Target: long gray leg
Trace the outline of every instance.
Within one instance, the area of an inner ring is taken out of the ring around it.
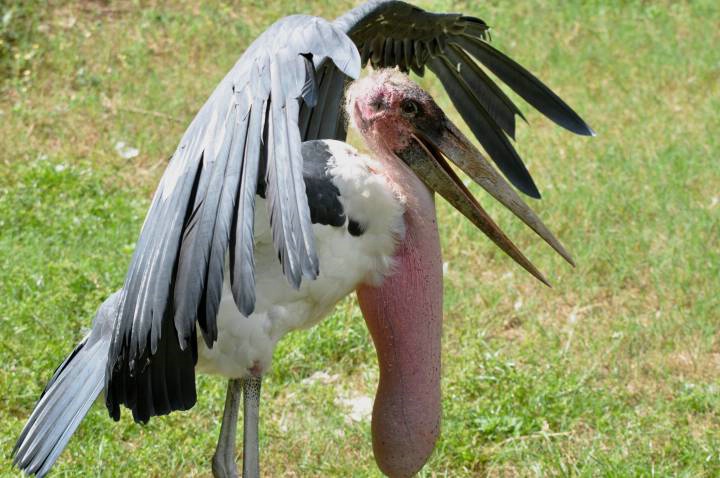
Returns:
[[[230,379],[228,385],[226,399],[219,439],[212,462],[212,470],[214,478],[237,478],[238,474],[235,459],[237,425],[242,383],[242,379]]]
[[[259,444],[258,437],[259,415],[259,402],[261,386],[261,377],[251,377],[243,380],[244,410],[244,436],[243,459],[243,478],[259,478]]]

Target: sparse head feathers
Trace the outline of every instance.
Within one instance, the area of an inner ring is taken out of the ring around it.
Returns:
[[[346,92],[345,110],[349,118],[353,121],[353,109],[357,101],[368,102],[382,95],[388,97],[392,96],[415,97],[419,99],[428,95],[415,83],[405,74],[396,68],[384,68],[372,72],[368,75],[351,83]]]
[[[412,134],[420,124],[434,123],[442,124],[446,116],[434,101],[432,97],[406,75],[395,68],[378,70],[363,78],[352,83],[347,91],[345,109],[351,123],[365,139],[369,146],[377,153],[396,151],[406,146]]]

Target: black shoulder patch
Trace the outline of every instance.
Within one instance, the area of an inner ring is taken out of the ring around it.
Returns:
[[[366,226],[361,224],[353,219],[351,218],[348,223],[348,232],[353,236],[358,237],[362,235],[366,230]]]
[[[339,199],[340,193],[337,187],[333,184],[331,176],[327,172],[328,163],[333,156],[327,145],[322,141],[309,141],[302,144],[303,166],[303,173],[311,216],[312,223],[340,227],[344,225],[346,221],[343,207]]]

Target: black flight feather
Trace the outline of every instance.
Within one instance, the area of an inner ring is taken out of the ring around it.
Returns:
[[[594,131],[584,122],[580,116],[552,91],[532,74],[520,65],[485,42],[472,37],[463,35],[457,38],[457,43],[489,69],[520,96],[539,111],[559,125],[579,135],[594,135]]]
[[[514,148],[505,134],[495,121],[491,118],[483,106],[477,102],[469,87],[462,78],[461,79],[443,57],[431,58],[428,64],[441,81],[452,101],[491,158],[511,182],[523,192],[529,196],[539,198],[540,194],[531,177]]]

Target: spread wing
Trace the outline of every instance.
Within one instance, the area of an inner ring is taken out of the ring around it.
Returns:
[[[479,19],[458,14],[443,14],[431,13],[401,1],[376,0],[365,3],[335,20],[334,24],[348,34],[359,50],[363,67],[370,63],[374,67],[399,67],[403,72],[413,71],[422,77],[427,67],[439,78],[456,108],[491,158],[510,181],[522,192],[536,198],[540,196],[535,184],[510,140],[515,136],[515,116],[523,117],[521,112],[491,78],[485,70],[491,72],[531,105],[562,127],[580,135],[594,135],[592,129],[561,99],[531,73],[514,61],[491,46],[487,24]],[[326,138],[344,139],[346,133],[342,125],[336,126],[336,119],[341,106],[343,75],[328,63],[319,74],[319,101],[315,109],[305,108],[301,114],[301,129],[307,139]]]
[[[119,311],[111,342],[106,380],[106,403],[112,416],[119,419],[121,403],[131,408],[136,420],[145,421],[151,416],[191,407],[195,401],[194,366],[197,358],[196,323],[200,326],[204,341],[211,347],[217,336],[216,317],[221,294],[225,256],[229,251],[232,292],[240,311],[249,316],[254,307],[253,225],[255,198],[258,182],[265,188],[275,246],[279,253],[284,273],[292,285],[298,287],[303,277],[315,279],[319,267],[311,230],[311,217],[306,197],[301,150],[301,139],[297,125],[300,103],[314,105],[318,99],[315,70],[330,59],[339,72],[356,78],[361,65],[357,49],[343,32],[323,19],[299,15],[284,18],[273,25],[251,45],[209,98],[187,129],[160,183],[142,229],[120,298]]]

